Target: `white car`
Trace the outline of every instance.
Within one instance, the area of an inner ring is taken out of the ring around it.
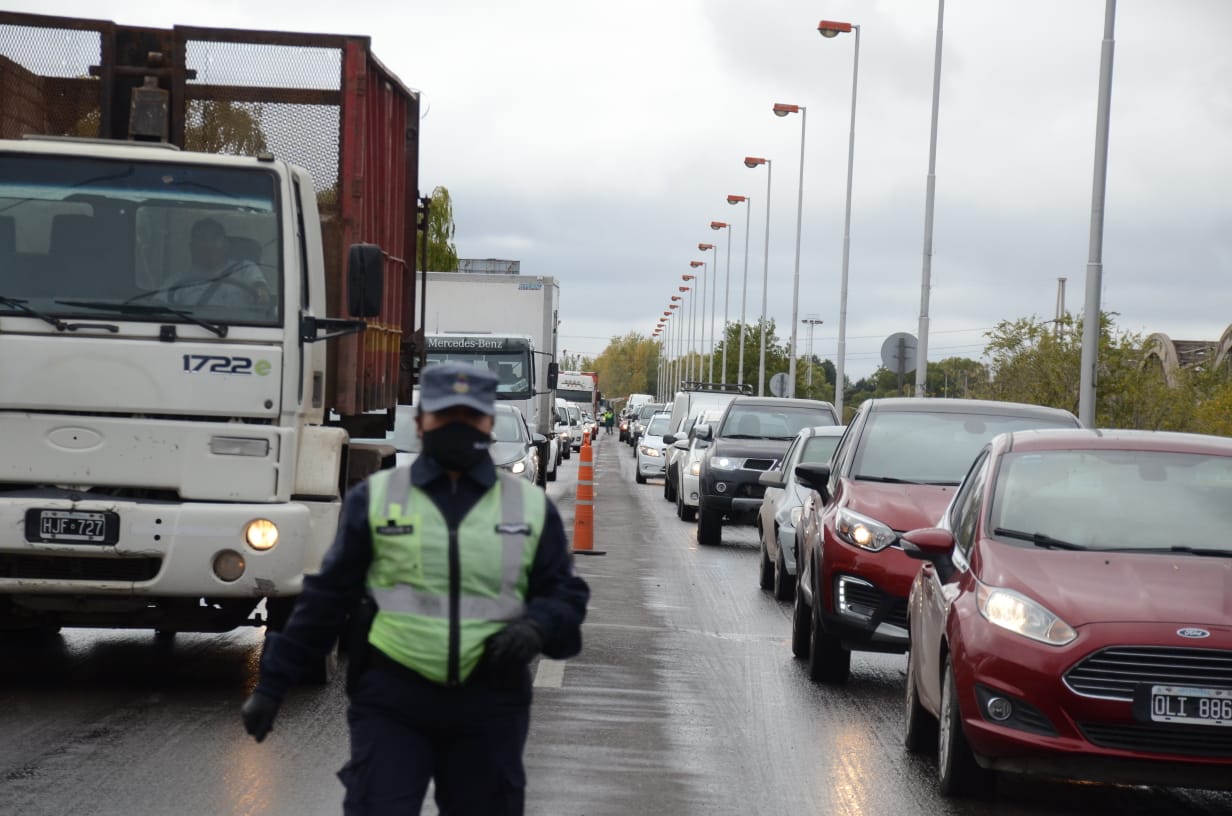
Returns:
[[[567,460],[571,457],[572,449],[572,430],[567,401],[556,397],[555,401],[553,433],[557,435],[560,452],[560,459]]]
[[[496,406],[494,427],[492,433],[492,442],[489,453],[495,465],[511,474],[523,477],[534,483],[538,474],[539,465],[537,448],[534,442],[535,435],[531,432],[520,410],[511,404],[498,402]]]
[[[665,472],[665,455],[667,446],[663,438],[667,432],[671,414],[660,412],[652,415],[642,436],[638,441],[636,453],[635,481],[640,484],[646,483],[647,479],[662,477]]]
[[[702,460],[710,443],[705,440],[696,438],[698,429],[704,427],[708,428],[719,422],[725,410],[724,408],[710,408],[702,412],[689,432],[689,447],[676,461],[678,477],[676,496],[677,514],[680,519],[690,521],[695,520],[699,503],[700,473]]]
[[[847,426],[825,425],[805,428],[800,431],[777,468],[763,473],[759,480],[765,491],[755,524],[761,540],[760,585],[763,589],[772,589],[776,600],[789,601],[793,598],[797,572],[797,529],[805,509],[805,503],[812,500],[812,491],[799,483],[795,474],[797,464],[827,464]]]

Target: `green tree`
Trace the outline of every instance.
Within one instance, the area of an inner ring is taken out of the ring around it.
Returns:
[[[427,269],[431,271],[441,271],[452,272],[458,270],[458,254],[453,241],[456,230],[450,193],[446,187],[437,185],[432,191],[426,235],[427,245]]]
[[[186,113],[184,146],[186,150],[210,153],[251,156],[268,150],[267,139],[261,127],[262,106],[258,103],[234,103],[229,100],[189,100]]]
[[[599,375],[600,388],[609,399],[616,399],[631,393],[657,393],[660,345],[657,340],[631,331],[623,336],[612,338],[606,348],[594,361],[594,369]]]

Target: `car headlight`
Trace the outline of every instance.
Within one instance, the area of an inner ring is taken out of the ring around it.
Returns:
[[[790,513],[790,523],[793,528],[798,528],[802,517],[803,507],[798,505],[791,508]]]
[[[737,469],[741,466],[742,460],[732,459],[728,457],[714,457],[709,460],[709,465],[714,468],[722,470],[733,470]]]
[[[700,461],[694,461],[690,466],[689,471],[692,476],[699,476],[700,473],[701,463]]]
[[[526,468],[526,462],[523,460],[519,460],[510,466],[510,472],[516,475],[525,472]]]
[[[874,552],[882,550],[897,542],[898,535],[888,526],[872,518],[843,507],[835,515],[835,530],[839,537],[847,543]]]
[[[645,446],[639,446],[639,449],[642,454],[649,457],[659,457],[662,455],[661,451],[656,448]]]
[[[1073,628],[1034,600],[1008,589],[993,587],[977,583],[977,605],[980,612],[989,622],[1018,634],[1049,645],[1062,646],[1072,642],[1078,635]]]

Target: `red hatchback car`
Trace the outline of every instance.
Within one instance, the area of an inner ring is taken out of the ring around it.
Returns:
[[[1067,411],[1034,405],[979,400],[898,398],[866,400],[858,409],[828,465],[797,465],[797,478],[814,491],[803,508],[796,563],[799,577],[793,616],[792,652],[807,661],[811,679],[844,683],[849,675],[851,650],[901,653],[907,649],[907,595],[919,564],[905,555],[898,541],[900,533],[937,523],[974,458],[992,436],[1021,429],[1080,427],[1077,419]]]
[[[1232,785],[1232,439],[1160,432],[1083,430],[1014,433],[996,437],[979,455],[938,527],[905,534],[904,551],[924,561],[910,589],[906,745],[915,752],[937,747],[941,791],[948,796],[981,791],[999,770],[1115,782],[1221,788]]]

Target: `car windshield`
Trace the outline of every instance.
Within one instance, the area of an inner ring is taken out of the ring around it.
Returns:
[[[1116,450],[1070,450],[1006,454],[1001,459],[994,487],[989,528],[1038,534],[1090,549],[1141,550],[1217,550],[1232,556],[1227,530],[1232,529],[1232,457],[1172,452]]]
[[[493,440],[497,442],[525,442],[522,422],[518,416],[511,412],[505,411],[498,411],[495,416],[494,428],[492,434]]]
[[[1046,417],[1013,416],[982,413],[927,411],[875,411],[869,416],[858,443],[851,471],[856,479],[932,484],[955,485],[962,480],[979,450],[994,436],[1000,433],[1031,429],[1076,427],[1076,421]]]
[[[0,312],[144,321],[222,324],[279,325],[281,296],[281,267],[277,178],[268,170],[180,164],[26,155],[0,156],[0,233],[14,236],[12,242],[0,242]]]
[[[667,434],[670,420],[670,415],[662,414],[664,415],[655,416],[651,421],[645,432],[646,436],[653,437],[661,437]]]
[[[829,462],[835,449],[841,437],[837,436],[815,436],[807,440],[800,458],[799,463],[804,464],[825,464]]]
[[[767,439],[791,440],[804,428],[828,423],[832,419],[826,411],[820,408],[800,406],[758,405],[732,406],[717,436],[729,438]]]

